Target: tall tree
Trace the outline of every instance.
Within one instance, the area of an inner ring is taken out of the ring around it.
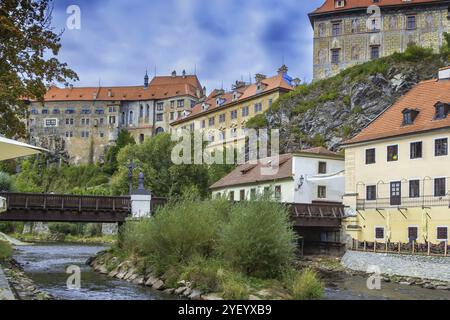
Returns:
[[[0,123],[0,133],[12,137],[23,137],[26,133],[23,121],[27,112],[24,98],[33,99],[43,101],[43,97],[46,91],[46,85],[54,82],[66,83],[71,80],[78,80],[76,73],[68,68],[67,64],[59,62],[56,57],[60,50],[61,46],[60,42],[62,33],[55,33],[51,25],[52,5],[51,0],[0,0],[0,115],[2,119]]]

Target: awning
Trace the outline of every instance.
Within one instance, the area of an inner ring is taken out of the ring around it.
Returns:
[[[310,176],[306,176],[306,181],[311,182],[318,182],[328,180],[333,180],[346,177],[345,176],[345,171],[341,171],[336,173],[330,174],[325,174]]]
[[[27,144],[13,140],[5,138],[0,136],[0,161],[18,158],[26,156],[34,155],[43,152],[48,152],[48,150]]]

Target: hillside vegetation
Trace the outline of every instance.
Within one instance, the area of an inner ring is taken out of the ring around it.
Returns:
[[[420,81],[431,79],[437,76],[438,69],[449,64],[449,45],[442,47],[439,53],[435,53],[430,49],[412,45],[403,53],[398,53],[346,69],[336,76],[309,84],[301,85],[275,102],[271,109],[264,114],[250,120],[248,126],[252,128],[280,129],[280,144],[282,152],[292,152],[306,147],[317,146],[325,146],[335,150],[339,148],[340,143],[356,134],[388,107]],[[446,33],[447,44],[450,39]]]

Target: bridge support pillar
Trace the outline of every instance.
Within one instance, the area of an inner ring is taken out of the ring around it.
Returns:
[[[131,197],[131,209],[133,218],[141,218],[150,217],[152,212],[151,204],[152,196],[150,191],[145,190],[143,181],[144,177],[142,171],[139,176],[139,185],[138,189],[132,192]]]

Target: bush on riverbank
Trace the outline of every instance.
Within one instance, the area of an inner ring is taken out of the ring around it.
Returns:
[[[11,257],[12,253],[12,246],[7,242],[0,240],[0,260],[5,259]]]
[[[150,269],[163,279],[167,287],[177,288],[177,282],[184,281],[192,283],[194,287],[203,292],[220,292],[225,299],[246,299],[253,291],[272,286],[283,293],[288,289],[299,286],[297,281],[309,281],[304,286],[310,289],[312,281],[307,276],[292,278],[295,282],[283,287],[283,272],[290,268],[295,257],[296,236],[292,229],[285,206],[265,198],[245,203],[233,204],[224,199],[200,201],[191,197],[176,203],[172,203],[158,210],[154,217],[138,221],[130,221],[124,226],[122,246],[114,249],[115,255],[123,260],[130,260],[142,265],[142,269]],[[320,295],[313,295],[308,293],[304,296],[314,298]]]
[[[292,270],[287,271],[285,277],[285,282],[292,296],[296,300],[314,300],[321,299],[324,294],[324,287],[322,282],[318,278],[317,274],[313,270],[309,269],[305,269],[300,274],[298,271]]]

